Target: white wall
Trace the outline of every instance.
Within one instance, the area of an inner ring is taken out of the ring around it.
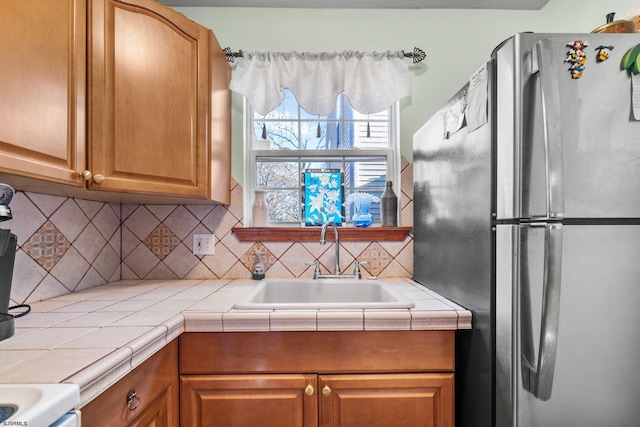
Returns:
[[[488,60],[494,47],[505,39],[518,32],[588,32],[605,23],[605,14],[617,11],[616,19],[633,10],[640,14],[640,5],[637,0],[550,0],[540,11],[471,10],[449,9],[390,10],[370,9],[280,9],[258,8],[182,8],[178,9],[193,20],[213,29],[222,47],[229,47],[233,50],[258,51],[307,51],[312,52],[354,50],[366,51],[411,50],[416,46],[424,50],[428,56],[424,62],[411,67],[412,96],[401,101],[401,153],[406,158],[412,161],[412,137],[416,130],[447,100],[463,85],[471,74],[484,62]],[[242,143],[242,96],[233,94],[233,124],[232,175],[238,182],[243,183]]]

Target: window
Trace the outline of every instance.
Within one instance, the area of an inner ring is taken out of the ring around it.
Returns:
[[[361,114],[353,109],[345,95],[339,95],[333,112],[325,116],[311,115],[302,109],[291,92],[285,89],[285,98],[278,107],[266,115],[259,115],[245,99],[245,194],[244,205],[245,226],[251,226],[251,215],[254,191],[263,189],[268,206],[270,226],[289,226],[305,224],[303,198],[304,172],[310,170],[340,170],[342,174],[344,197],[354,191],[364,191],[378,196],[382,194],[387,180],[399,182],[398,102],[387,110],[374,114]],[[345,209],[344,222],[350,225],[354,207],[350,206]],[[370,208],[376,222],[380,220],[379,204],[374,204]]]

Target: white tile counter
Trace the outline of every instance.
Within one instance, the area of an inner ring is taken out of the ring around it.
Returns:
[[[77,383],[81,389],[81,407],[183,332],[292,331],[438,330],[471,329],[471,313],[434,292],[406,279],[383,279],[415,302],[415,308],[400,310],[234,310],[232,305],[258,282],[250,280],[184,280],[120,281],[31,304],[33,310],[26,316],[15,319],[16,335],[0,342],[0,383]]]

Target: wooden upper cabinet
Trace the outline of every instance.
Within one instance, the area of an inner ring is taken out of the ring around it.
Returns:
[[[85,146],[86,28],[86,0],[0,0],[0,14],[2,21],[0,28],[0,170],[15,175],[44,179],[48,181],[81,187],[85,185],[78,172],[84,170],[86,161]]]
[[[151,0],[0,0],[0,179],[20,190],[107,201],[134,203],[230,203],[231,120],[230,67],[212,31],[192,21],[176,11]]]
[[[231,204],[231,198],[231,91],[229,87],[231,76],[231,68],[222,49],[213,32],[209,30],[210,46],[211,52],[209,56],[210,60],[210,102],[208,106],[211,110],[209,117],[211,133],[210,140],[211,153],[209,159],[210,181],[209,179],[210,191],[209,198],[224,204]]]
[[[223,203],[230,203],[229,181],[230,177],[230,95],[228,87],[230,68],[212,32],[181,14],[152,0],[90,0],[88,29],[89,133],[88,168],[94,177],[89,184],[89,189],[96,190],[211,199]]]

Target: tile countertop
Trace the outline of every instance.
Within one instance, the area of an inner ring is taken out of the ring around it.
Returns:
[[[383,279],[416,303],[411,310],[275,310],[265,311],[232,309],[233,304],[258,282],[250,280],[168,280],[120,281],[30,304],[33,310],[27,316],[15,318],[15,335],[0,342],[0,383],[75,383],[81,387],[80,408],[183,332],[291,331],[406,330],[450,330],[471,328],[471,313],[436,293],[408,279]]]

